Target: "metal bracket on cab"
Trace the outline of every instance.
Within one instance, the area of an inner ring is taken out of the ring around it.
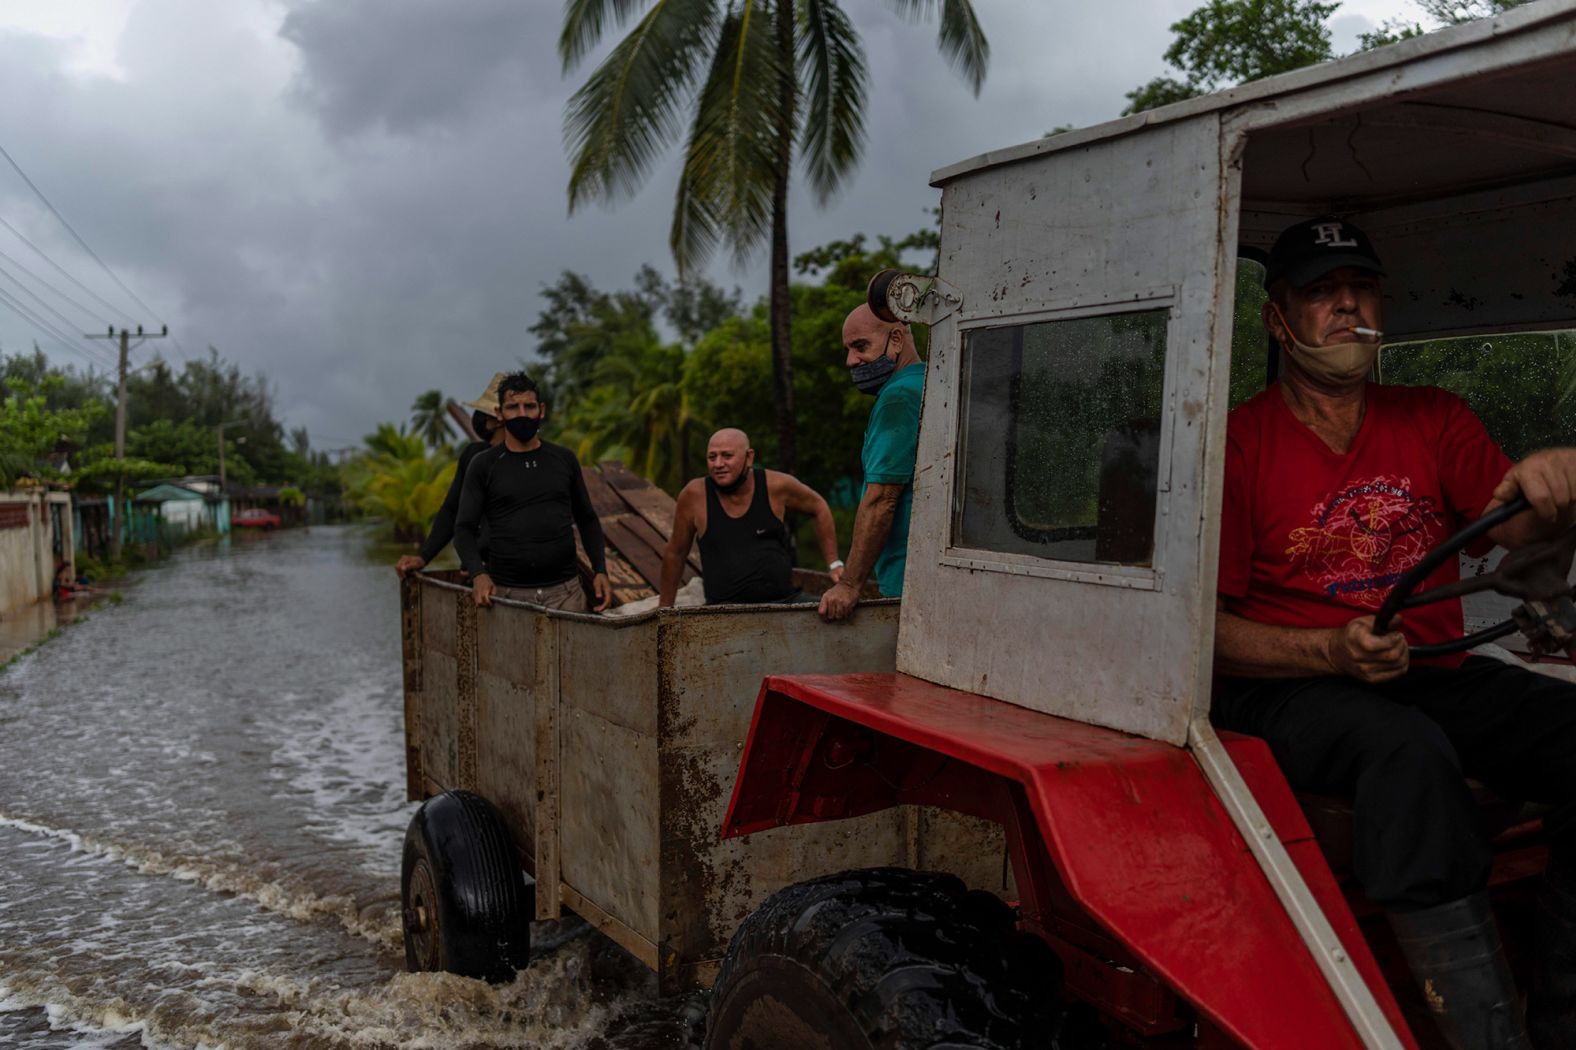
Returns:
[[[939,278],[927,275],[905,273],[892,269],[879,271],[872,279],[867,289],[867,303],[878,318],[886,322],[915,322],[932,325],[947,317],[961,306],[963,298],[959,290]]]

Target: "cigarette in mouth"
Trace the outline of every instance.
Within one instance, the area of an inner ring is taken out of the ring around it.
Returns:
[[[1354,327],[1350,330],[1357,335],[1366,336],[1376,339],[1382,338],[1384,333],[1380,330],[1366,327]]]

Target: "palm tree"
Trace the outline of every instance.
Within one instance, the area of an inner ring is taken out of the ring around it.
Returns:
[[[448,445],[453,439],[454,435],[450,429],[447,408],[447,400],[438,389],[432,389],[418,396],[412,404],[412,425],[415,434],[419,436],[432,448],[441,448]]]
[[[565,126],[573,167],[568,190],[571,211],[589,198],[609,201],[637,191],[661,150],[683,135],[684,110],[692,108],[669,243],[681,276],[700,266],[721,242],[729,243],[736,260],[743,260],[770,237],[770,325],[780,466],[793,471],[796,453],[791,365],[787,199],[790,171],[797,152],[821,204],[831,198],[858,161],[865,139],[863,115],[868,83],[863,48],[851,22],[835,0],[569,0],[558,48],[567,74],[611,30],[648,8],[569,102]],[[916,20],[939,16],[938,46],[977,94],[988,64],[988,46],[969,0],[889,0],[900,15]]]
[[[611,354],[598,364],[595,386],[575,411],[578,456],[584,461],[621,458],[629,468],[674,495],[700,469],[709,425],[695,414],[690,394],[682,382],[685,353],[680,346],[651,345],[639,351]]]
[[[457,465],[451,455],[440,453],[429,455],[420,437],[388,423],[381,423],[375,432],[363,438],[366,450],[345,465],[342,473],[348,497],[366,513],[387,519],[392,524],[396,540],[420,540],[427,524],[440,508]]]

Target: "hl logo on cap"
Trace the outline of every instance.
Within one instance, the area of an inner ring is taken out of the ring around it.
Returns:
[[[1358,247],[1358,241],[1348,238],[1342,239],[1344,224],[1339,222],[1319,223],[1313,226],[1316,235],[1315,244],[1332,247]]]

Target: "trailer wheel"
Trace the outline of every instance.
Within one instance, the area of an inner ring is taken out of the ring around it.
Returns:
[[[989,894],[971,893],[952,875],[877,869],[844,873],[791,886],[768,899],[735,933],[712,993],[705,1043],[707,1050],[899,1050],[1058,1048],[1062,1050],[1098,1045],[1073,1034],[1060,994],[1061,970],[1053,951],[1037,952],[1026,942],[1043,943],[1014,931],[1011,911]]]
[[[441,970],[498,983],[507,982],[528,963],[534,896],[525,881],[511,837],[497,810],[483,797],[466,791],[452,791],[429,798],[412,818],[405,837],[402,867],[402,911],[407,969],[413,972]]]

